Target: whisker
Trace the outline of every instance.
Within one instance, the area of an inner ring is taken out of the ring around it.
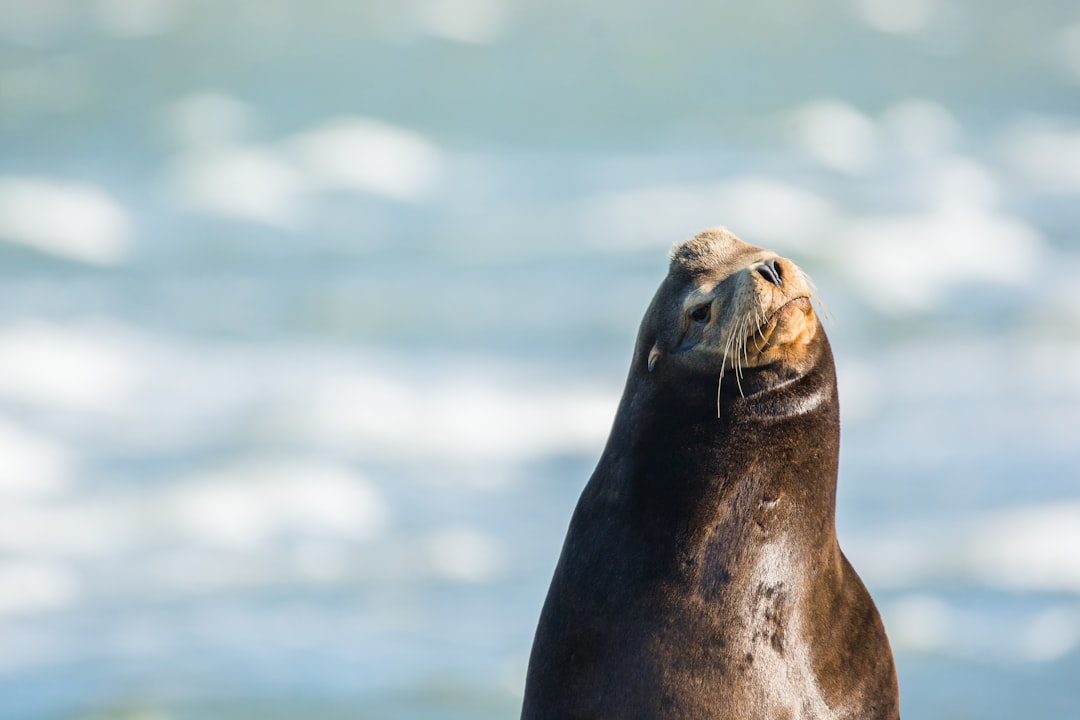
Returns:
[[[758,350],[759,352],[767,345],[768,341],[764,334],[764,328],[767,323],[768,318],[763,309],[759,308],[756,321],[757,323],[757,328],[756,335],[760,336],[762,343]]]
[[[798,269],[802,279],[811,290],[812,302],[817,306],[819,315],[822,321],[831,325],[834,319],[832,314],[825,303],[821,299],[817,292],[817,288],[811,277],[803,269],[799,268]]]
[[[727,359],[735,340],[737,328],[732,328],[724,347],[724,353],[718,381],[718,418],[719,416],[719,401],[723,378],[726,368]],[[735,358],[737,358],[737,349]]]
[[[743,356],[745,365],[749,365],[748,352],[747,353],[749,342],[748,330],[753,318],[749,310],[744,319],[743,329],[740,336],[743,338]]]
[[[722,384],[727,368],[727,363],[730,356],[737,386],[741,397],[745,397],[745,390],[740,382],[744,376],[746,368],[750,366],[749,353],[751,340],[759,336],[763,345],[768,343],[764,333],[764,327],[769,319],[760,305],[748,310],[733,322],[725,343],[722,362],[718,377],[717,396],[717,418],[721,415]],[[755,352],[760,352],[760,348],[754,347]]]
[[[746,320],[744,315],[737,325],[737,341],[735,357],[736,377],[737,386],[741,397],[746,397],[741,384],[741,380],[743,373],[743,363],[740,354],[744,359],[746,355],[745,328]]]
[[[717,418],[719,419],[721,416],[721,394],[723,371],[722,367],[718,380],[716,400]]]

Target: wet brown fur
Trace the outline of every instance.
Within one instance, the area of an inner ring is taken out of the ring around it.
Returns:
[[[607,445],[575,511],[538,626],[527,677],[522,720],[808,718],[898,718],[898,691],[891,651],[874,603],[838,546],[834,524],[839,427],[834,365],[827,338],[810,304],[810,284],[793,263],[742,242],[724,230],[705,232],[674,249],[670,268],[642,322],[627,383]],[[785,281],[778,287],[756,271],[768,259],[776,261]],[[692,312],[709,305],[708,321],[694,321]]]

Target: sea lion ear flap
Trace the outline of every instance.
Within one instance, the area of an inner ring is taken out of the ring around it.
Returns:
[[[650,373],[653,371],[658,360],[662,354],[657,344],[654,344],[648,355],[647,369]]]

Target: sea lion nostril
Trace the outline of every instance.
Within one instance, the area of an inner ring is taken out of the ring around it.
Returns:
[[[780,266],[775,259],[770,259],[765,261],[762,265],[757,268],[757,272],[765,278],[769,282],[779,287],[783,285],[783,280]]]

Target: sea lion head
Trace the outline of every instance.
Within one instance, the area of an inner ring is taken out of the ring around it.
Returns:
[[[636,361],[644,364],[647,372],[669,369],[684,374],[709,374],[722,380],[725,372],[733,375],[742,392],[742,378],[748,371],[767,367],[783,371],[779,374],[788,377],[806,372],[816,361],[815,340],[824,333],[811,303],[812,289],[809,280],[795,263],[770,251],[745,243],[727,230],[717,228],[703,232],[673,249],[668,274],[657,292],[643,322]]]

